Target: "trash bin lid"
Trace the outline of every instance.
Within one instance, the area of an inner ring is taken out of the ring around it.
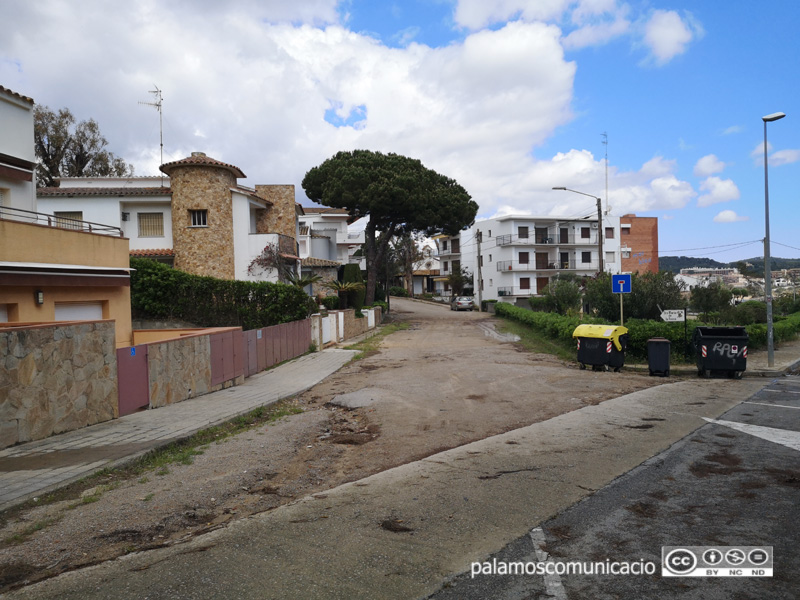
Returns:
[[[607,339],[612,341],[619,352],[623,350],[619,337],[628,333],[628,329],[624,326],[620,326],[596,324],[583,324],[576,327],[572,335],[573,338],[579,337]]]

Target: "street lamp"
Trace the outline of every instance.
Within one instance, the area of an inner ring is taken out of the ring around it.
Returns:
[[[589,194],[564,187],[553,187],[552,190],[567,191],[593,198],[597,201],[598,221],[598,235],[599,257],[599,273],[604,273],[603,238],[602,207],[601,198]]]
[[[778,121],[786,116],[783,112],[778,112],[762,117],[764,124],[764,161],[765,183],[765,232],[764,249],[765,271],[765,297],[767,318],[768,367],[774,367],[774,340],[771,277],[770,234],[769,203],[768,180],[767,122]]]

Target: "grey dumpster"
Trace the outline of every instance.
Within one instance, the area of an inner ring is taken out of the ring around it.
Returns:
[[[709,378],[715,374],[720,374],[735,378],[741,378],[746,369],[747,347],[749,337],[744,327],[696,327],[692,339],[696,357],[698,373],[702,377]]]
[[[665,338],[652,338],[647,341],[648,354],[649,372],[650,376],[658,375],[664,377],[669,376],[670,370],[670,357],[671,341]]]

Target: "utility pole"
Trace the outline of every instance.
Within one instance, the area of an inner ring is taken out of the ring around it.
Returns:
[[[599,257],[599,272],[603,274],[604,270],[603,231],[602,208],[602,203],[601,198],[597,197],[597,202],[598,226],[598,235]]]
[[[482,237],[482,233],[479,229],[476,233],[477,251],[478,258],[477,263],[477,276],[478,300],[478,304],[479,312],[483,311],[482,310],[482,289],[483,285],[481,264],[482,262],[481,247]]]

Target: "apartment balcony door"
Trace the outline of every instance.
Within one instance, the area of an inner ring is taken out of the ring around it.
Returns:
[[[545,288],[549,283],[549,277],[536,277],[536,294],[542,294]]]
[[[536,269],[548,269],[548,252],[541,253],[537,252],[535,256],[536,262]]]
[[[565,269],[569,268],[569,253],[567,252],[561,252],[559,256],[560,256],[560,265],[559,265],[561,269]]]
[[[569,242],[569,232],[568,228],[560,228],[559,233],[559,243],[564,244],[568,244]]]

